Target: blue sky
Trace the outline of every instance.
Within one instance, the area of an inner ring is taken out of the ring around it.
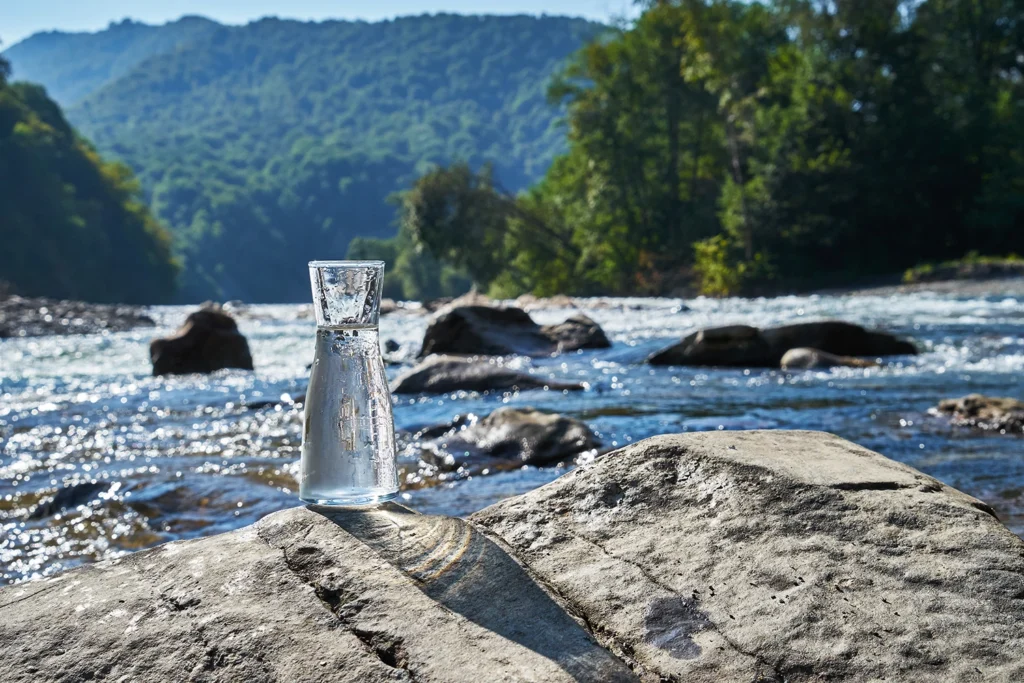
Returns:
[[[55,29],[65,31],[96,31],[104,28],[112,21],[130,18],[148,23],[163,23],[187,14],[203,15],[224,23],[238,24],[269,15],[307,20],[319,20],[331,18],[377,20],[403,15],[440,12],[510,14],[520,13],[573,15],[604,21],[635,14],[631,0],[273,0],[0,0],[0,39],[6,48],[35,32]]]

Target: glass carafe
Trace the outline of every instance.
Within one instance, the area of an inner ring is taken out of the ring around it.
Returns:
[[[309,503],[324,505],[368,505],[391,499],[398,493],[398,486],[392,405],[378,337],[379,308],[383,282],[384,263],[379,261],[312,261],[309,267],[317,326],[315,351],[305,403],[300,475],[300,498]]]

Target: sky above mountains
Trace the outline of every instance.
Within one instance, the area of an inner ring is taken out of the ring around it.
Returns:
[[[33,2],[0,2],[0,47],[8,47],[36,32],[54,30],[73,32],[102,30],[111,22],[129,18],[146,23],[159,24],[190,14],[202,15],[222,23],[241,24],[266,16],[307,20],[342,19],[375,21],[403,15],[444,12],[468,14],[552,14],[584,17],[595,21],[610,22],[619,18],[635,16],[637,12],[631,0],[493,0],[378,0],[371,2],[362,0],[182,0],[37,0]]]

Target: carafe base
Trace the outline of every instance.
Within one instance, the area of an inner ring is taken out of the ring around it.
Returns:
[[[326,498],[300,496],[301,500],[307,504],[324,507],[359,507],[372,506],[392,500],[398,496],[399,491],[386,492],[369,490],[363,491],[353,491],[346,493],[339,492],[335,495]]]

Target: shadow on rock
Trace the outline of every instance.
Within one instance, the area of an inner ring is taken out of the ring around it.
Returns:
[[[419,514],[400,505],[388,503],[377,508],[366,510],[308,506],[309,510],[326,518],[380,554],[385,560],[411,578],[422,592],[445,608],[502,637],[551,660],[576,680],[599,680],[616,681],[635,680],[629,671],[610,658],[609,654],[532,579],[522,567],[494,542],[463,519]]]

